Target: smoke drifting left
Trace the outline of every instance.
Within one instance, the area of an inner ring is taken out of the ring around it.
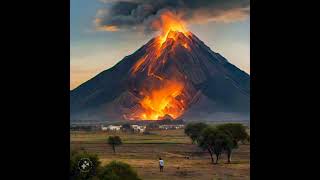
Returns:
[[[94,20],[97,30],[106,31],[117,31],[121,30],[140,31],[147,33],[149,33],[161,30],[164,27],[160,24],[165,24],[162,17],[169,14],[180,21],[186,24],[199,23],[206,23],[211,21],[228,23],[229,22],[237,21],[245,19],[250,14],[250,0],[196,0],[198,1],[190,0],[112,0],[100,0],[103,4],[101,9],[97,10],[95,21]]]

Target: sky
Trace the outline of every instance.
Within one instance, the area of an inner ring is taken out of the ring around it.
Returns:
[[[110,68],[126,56],[131,54],[151,39],[156,34],[147,34],[141,31],[128,30],[124,31],[98,31],[94,22],[97,16],[97,13],[102,7],[106,9],[111,8],[111,4],[102,3],[103,0],[70,0],[70,76],[70,91],[93,77],[102,71]],[[242,70],[250,74],[250,16],[247,16],[240,20],[229,22],[212,21],[204,23],[188,23],[187,28],[215,52],[219,53],[227,59],[231,63],[235,65]]]

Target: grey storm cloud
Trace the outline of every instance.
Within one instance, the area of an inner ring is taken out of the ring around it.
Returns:
[[[250,0],[177,0],[99,0],[107,6],[98,10],[95,21],[97,28],[108,31],[116,31],[120,29],[140,29],[146,32],[155,31],[151,23],[159,18],[162,13],[169,11],[177,15],[179,18],[188,23],[205,23],[210,21],[223,22],[230,22],[243,19],[250,14]]]

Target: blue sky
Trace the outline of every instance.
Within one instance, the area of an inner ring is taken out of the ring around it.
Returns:
[[[102,3],[97,0],[71,0],[70,19],[70,25],[71,29],[70,34],[70,77],[70,89],[72,89],[95,76],[100,72],[111,67],[123,58],[123,57],[132,53],[152,38],[152,35],[146,35],[141,32],[134,32],[122,31],[116,32],[96,31],[93,23],[96,16],[97,10],[101,8]],[[247,19],[230,23],[216,22],[212,22],[204,24],[188,25],[188,29],[192,32],[214,51],[219,53],[239,68],[250,74],[250,17],[245,18]]]

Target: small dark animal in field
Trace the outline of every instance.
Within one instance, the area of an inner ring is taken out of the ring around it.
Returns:
[[[190,159],[190,157],[188,156],[186,156],[185,159]]]

